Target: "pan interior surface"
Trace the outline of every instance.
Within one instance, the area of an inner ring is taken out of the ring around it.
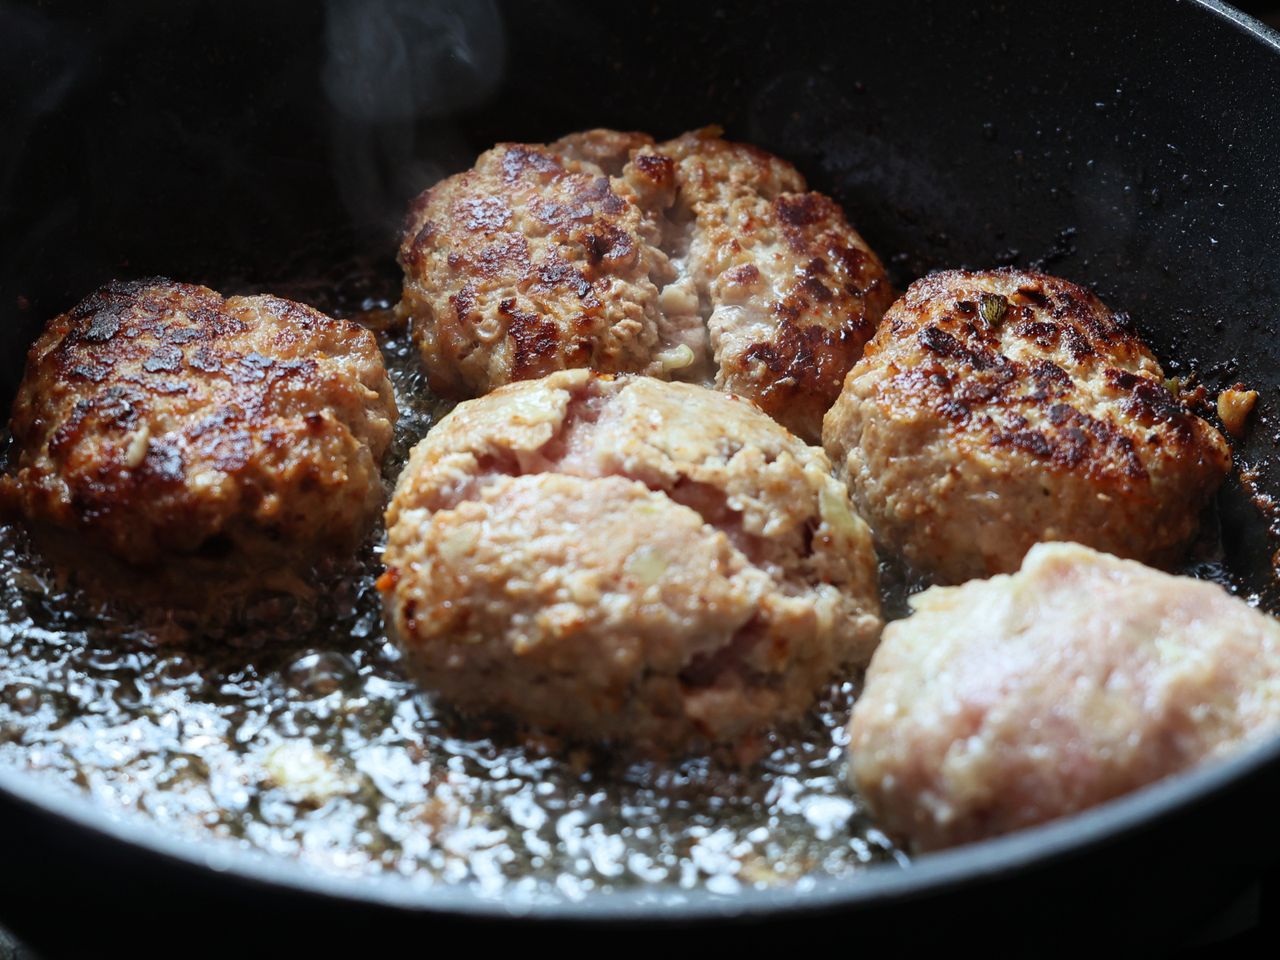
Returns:
[[[217,625],[163,608],[133,610],[66,585],[17,527],[0,527],[0,700],[6,721],[0,729],[0,764],[28,770],[51,785],[84,790],[107,810],[139,813],[194,841],[210,837],[352,876],[400,875],[423,887],[458,883],[487,896],[512,894],[540,902],[648,884],[732,893],[820,876],[848,876],[878,862],[905,862],[905,858],[865,815],[844,782],[845,730],[854,682],[835,685],[802,728],[770,736],[758,751],[764,758],[741,767],[732,755],[661,761],[619,748],[594,749],[548,738],[531,741],[499,725],[466,720],[437,705],[408,678],[385,628],[376,581],[381,572],[382,531],[365,545],[355,563],[319,573],[311,590],[263,589],[228,606],[235,612]],[[382,478],[389,494],[412,446],[449,407],[427,393],[414,348],[400,330],[381,337],[402,414]],[[324,305],[335,314],[352,312],[339,302]]]
[[[1129,312],[1171,375],[1194,375],[1212,391],[1238,380],[1263,392],[1251,434],[1236,448],[1237,474],[1219,499],[1222,556],[1210,558],[1215,577],[1275,613],[1275,424],[1280,347],[1271,333],[1280,304],[1273,268],[1280,250],[1280,146],[1272,135],[1280,102],[1280,63],[1273,38],[1207,4],[1142,2],[1118,19],[1111,5],[1085,2],[1066,21],[1055,4],[757,4],[749,7],[660,3],[613,8],[561,2],[490,4],[331,1],[323,5],[271,5],[252,24],[213,3],[141,6],[127,14],[3,8],[0,38],[38,56],[0,58],[15,134],[0,169],[0,371],[10,397],[37,327],[107,278],[164,274],[234,292],[266,289],[352,315],[394,299],[394,232],[411,196],[497,140],[545,140],[592,125],[642,129],[663,137],[711,122],[796,162],[815,187],[835,195],[901,286],[933,268],[1021,264],[1093,285],[1110,305]],[[205,651],[178,653],[143,636],[122,645],[100,617],[70,617],[40,573],[10,562],[5,590],[26,638],[11,639],[0,716],[0,782],[30,800],[32,755],[120,809],[138,806],[154,819],[217,817],[219,809],[267,802],[230,840],[360,873],[336,836],[332,848],[306,851],[306,837],[255,825],[368,800],[305,746],[341,732],[340,717],[370,708],[385,731],[433,721],[395,680],[394,651],[376,642],[371,543],[366,573],[331,598],[330,642],[240,635],[239,670],[219,673],[220,697],[261,696],[233,731],[198,730],[202,717],[175,710],[197,682]],[[800,753],[779,753],[764,784],[708,783],[705,765],[641,773],[653,802],[694,803],[692,843],[664,868],[626,858],[642,839],[590,830],[618,815],[607,792],[581,788],[561,812],[566,824],[520,822],[546,813],[538,803],[510,805],[513,828],[554,844],[576,841],[592,883],[523,891],[554,912],[588,911],[614,896],[629,910],[691,903],[708,914],[780,894],[779,904],[890,895],[1085,846],[1173,809],[1266,764],[1255,756],[1008,842],[933,858],[900,873],[867,865],[901,858],[841,788],[839,724],[853,690],[844,689],[818,714]],[[151,713],[151,725],[191,724],[183,739],[222,736],[233,753],[278,720],[275,795],[244,796],[244,783],[226,782],[182,808],[130,794],[131,775],[91,777],[75,755],[113,749],[119,769],[146,762],[171,779],[175,798],[200,779],[200,749],[142,751],[147,735],[103,741],[91,704]],[[530,864],[505,860],[492,823],[474,822],[460,839],[462,858],[438,864],[435,887],[389,875],[366,887],[338,873],[326,892],[435,906],[509,903]],[[430,801],[481,780],[529,790],[553,765],[563,780],[593,784],[590,758],[526,758],[439,727],[432,735],[459,758],[458,770],[438,757],[418,817],[459,815]],[[301,868],[193,842],[167,852],[285,884],[309,885]],[[396,774],[392,739],[363,774],[395,814],[397,792],[426,790],[420,777]],[[33,715],[81,716],[55,750],[23,741]],[[726,811],[754,788],[761,822],[721,837]],[[385,340],[403,396],[420,396],[404,343]],[[611,893],[615,866],[675,888]],[[424,400],[402,428],[402,444],[418,436],[440,410]],[[163,848],[150,828],[107,824],[115,834]],[[57,809],[89,823],[105,814],[51,799]],[[760,874],[741,874],[755,828]],[[23,549],[17,531],[4,531],[10,560]],[[807,869],[770,876],[771,864],[804,862]],[[280,714],[271,699],[282,691],[299,709]],[[196,32],[206,39],[197,52],[180,40]],[[654,819],[653,849],[670,842]],[[487,866],[451,875],[455,862]]]

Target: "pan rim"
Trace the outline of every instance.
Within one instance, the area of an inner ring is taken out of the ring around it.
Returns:
[[[666,885],[591,892],[581,898],[530,896],[506,890],[491,894],[466,885],[416,883],[410,876],[349,874],[318,870],[299,860],[268,854],[219,838],[192,838],[164,828],[140,814],[115,814],[95,804],[91,798],[18,769],[0,767],[0,793],[33,810],[68,822],[129,848],[145,850],[175,866],[234,876],[237,880],[336,901],[350,901],[427,916],[443,914],[489,920],[670,924],[709,920],[757,919],[764,913],[797,914],[868,908],[880,903],[929,898],[976,880],[995,881],[1084,855],[1094,847],[1130,836],[1280,764],[1279,734],[1250,747],[1235,756],[1177,773],[1099,806],[1054,821],[992,839],[926,855],[905,866],[878,863],[852,876],[765,888],[747,888],[730,895]]]
[[[139,814],[116,814],[95,803],[91,797],[51,783],[25,769],[0,766],[0,797],[125,846],[157,856],[175,866],[231,876],[237,880],[338,901],[349,901],[421,915],[450,914],[476,919],[597,923],[639,922],[652,925],[745,919],[778,913],[796,914],[872,908],[878,904],[932,897],[979,879],[997,880],[1080,856],[1100,845],[1132,835],[1267,770],[1280,767],[1280,734],[1255,744],[1231,758],[1185,771],[1078,814],[997,838],[925,856],[906,866],[876,864],[854,875],[761,889],[747,888],[728,896],[699,888],[686,890],[668,885],[589,893],[579,899],[483,892],[466,885],[423,884],[410,877],[386,874],[374,876],[320,871],[299,861],[238,846],[235,841],[183,836]],[[1280,53],[1280,32],[1219,0],[1188,0],[1228,28],[1242,33]]]

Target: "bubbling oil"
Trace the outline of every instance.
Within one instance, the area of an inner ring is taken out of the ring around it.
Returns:
[[[845,727],[857,687],[853,680],[832,687],[799,729],[769,736],[761,757],[748,767],[707,756],[667,762],[528,739],[461,721],[409,682],[383,626],[375,581],[381,570],[381,534],[367,542],[354,565],[327,574],[313,597],[263,594],[216,626],[186,624],[165,611],[132,611],[92,600],[61,582],[31,549],[21,528],[0,527],[0,763],[84,793],[115,817],[146,817],[183,836],[214,838],[344,874],[400,873],[424,884],[466,884],[483,893],[572,899],[593,891],[659,884],[730,894],[741,889],[849,875],[877,862],[907,862],[904,854],[873,826],[844,777]],[[402,414],[384,475],[389,488],[412,446],[449,407],[431,395],[407,336],[389,324],[379,335]],[[332,313],[384,318],[387,298],[364,296],[355,303],[308,289],[305,299]],[[892,610],[918,584],[887,570]]]

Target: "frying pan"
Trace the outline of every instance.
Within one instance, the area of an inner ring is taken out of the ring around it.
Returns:
[[[687,3],[329,1],[323,4],[0,5],[0,377],[10,398],[37,327],[107,278],[164,274],[231,289],[342,275],[343,265],[388,257],[408,198],[497,140],[540,140],[601,124],[668,135],[711,122],[795,161],[815,186],[840,200],[901,285],[936,267],[1030,264],[1093,285],[1110,305],[1129,312],[1173,375],[1195,370],[1211,389],[1240,379],[1263,394],[1253,428],[1236,453],[1252,480],[1230,482],[1219,500],[1227,569],[1236,588],[1275,612],[1273,521],[1259,495],[1280,496],[1276,432],[1280,299],[1280,36],[1213,0],[950,2]],[[187,953],[277,944],[335,952],[344,942],[442,944],[447,933],[555,941],[586,936],[729,938],[767,922],[769,932],[871,947],[978,942],[985,947],[1107,941],[1174,942],[1231,903],[1280,852],[1280,739],[1227,762],[1169,780],[1068,820],[848,879],[722,896],[654,887],[530,907],[448,887],[424,891],[395,880],[319,875],[289,861],[175,839],[147,822],[114,820],[85,800],[46,789],[21,772],[0,768],[0,918],[41,947],[54,951]]]

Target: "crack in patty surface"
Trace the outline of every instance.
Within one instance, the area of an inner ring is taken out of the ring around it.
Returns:
[[[435,390],[454,396],[479,395],[503,383],[576,367],[706,383],[748,397],[803,438],[816,442],[824,414],[893,297],[882,266],[831,199],[810,191],[792,165],[753,147],[724,141],[710,128],[658,144],[644,134],[599,130],[576,134],[547,145],[501,144],[481,156],[473,169],[440,182],[416,200],[407,219],[400,254],[406,282],[398,313],[410,320]]]
[[[639,740],[671,747],[697,738],[724,740],[797,716],[838,668],[866,661],[880,629],[875,561],[866,527],[854,515],[822,452],[803,444],[749,404],[697,386],[574,370],[506,387],[460,406],[414,450],[389,509],[384,597],[400,643],[427,685],[467,711],[509,713],[532,724],[591,738]]]

